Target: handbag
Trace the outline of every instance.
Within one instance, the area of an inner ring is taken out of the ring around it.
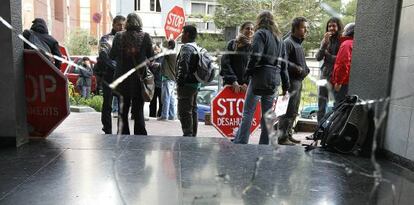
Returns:
[[[155,87],[154,76],[152,72],[146,67],[142,68],[144,69],[141,75],[139,75],[140,79],[141,89],[141,93],[144,100],[144,102],[150,102],[152,99],[154,95]]]

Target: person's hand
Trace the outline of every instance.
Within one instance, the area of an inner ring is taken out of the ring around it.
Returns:
[[[330,38],[332,35],[332,33],[330,32],[326,32],[324,35],[323,39],[323,43],[326,47],[328,45]]]
[[[237,82],[236,80],[232,85],[232,87],[231,88],[234,93],[239,93],[240,91],[240,87],[238,83]]]
[[[337,92],[339,92],[342,86],[343,85],[337,84],[334,85],[334,90]]]
[[[244,84],[240,86],[241,90],[241,92],[246,92],[247,90],[248,85],[246,84]]]

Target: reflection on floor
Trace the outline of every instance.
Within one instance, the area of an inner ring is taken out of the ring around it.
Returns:
[[[291,147],[282,146],[275,149],[269,146],[253,145],[235,145],[222,138],[194,138],[172,137],[99,135],[84,134],[69,135],[60,134],[43,141],[32,142],[18,149],[12,148],[0,150],[0,204],[253,204],[367,204],[370,200],[370,195],[374,182],[372,178],[360,175],[359,172],[373,173],[369,159],[359,158],[314,150],[306,154],[301,146]],[[394,197],[390,184],[381,183],[371,200],[372,204],[411,204],[414,199],[414,174],[390,162],[381,162],[384,177],[395,184],[396,192]]]

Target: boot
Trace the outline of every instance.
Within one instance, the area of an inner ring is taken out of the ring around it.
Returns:
[[[278,142],[279,145],[284,145],[293,146],[296,144],[292,142],[287,138],[283,139],[279,139]]]
[[[299,140],[294,139],[291,135],[289,135],[288,140],[292,142],[292,143],[299,144],[302,142]]]

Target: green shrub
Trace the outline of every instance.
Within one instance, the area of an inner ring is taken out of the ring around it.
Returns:
[[[92,95],[92,97],[87,99],[82,97],[81,96],[79,93],[75,92],[75,88],[73,84],[70,82],[68,82],[69,100],[70,105],[83,105],[88,106],[94,109],[98,112],[101,112],[102,108],[103,101],[103,97],[99,95]]]

